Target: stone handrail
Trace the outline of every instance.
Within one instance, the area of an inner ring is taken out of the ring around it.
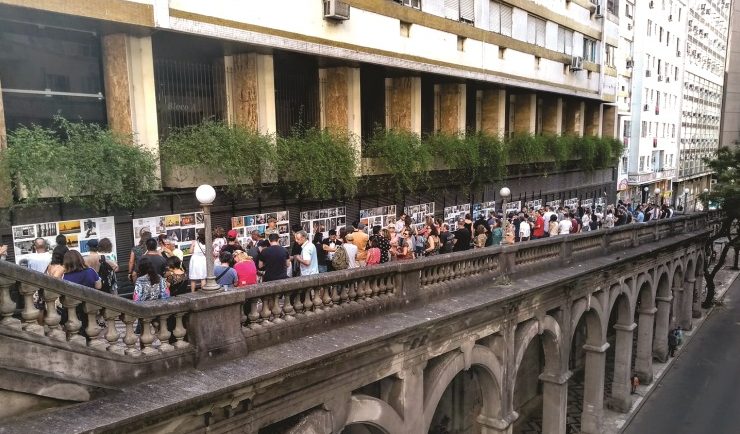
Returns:
[[[531,241],[510,246],[497,246],[406,261],[397,261],[372,267],[306,276],[210,294],[192,293],[164,300],[137,303],[89,288],[52,278],[6,262],[0,262],[0,325],[62,341],[129,357],[154,356],[172,351],[195,351],[197,365],[202,361],[244,355],[247,350],[267,346],[284,339],[298,336],[331,323],[396,309],[411,303],[422,303],[430,298],[464,287],[490,283],[500,276],[517,277],[590,257],[672,236],[707,229],[718,216],[715,212],[680,216],[676,218]],[[11,298],[11,290],[16,286],[24,302],[20,320],[14,317],[16,303]],[[40,311],[33,306],[33,294],[43,288],[46,309]],[[64,325],[55,305],[58,299],[67,313],[68,320]],[[78,313],[88,319],[83,335]],[[98,326],[98,318],[105,319],[106,327]],[[135,330],[138,321],[141,325],[141,333]],[[119,334],[118,325],[125,331]]]

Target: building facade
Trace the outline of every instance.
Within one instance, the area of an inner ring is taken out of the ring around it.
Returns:
[[[737,15],[740,14],[740,2],[733,2],[731,6],[730,23],[730,29],[728,37],[725,70],[725,84],[723,88],[723,96],[722,115],[720,121],[721,128],[720,145],[732,148],[740,146],[740,22]]]
[[[710,1],[690,0],[686,37],[685,59],[684,64],[685,70],[681,111],[681,129],[679,149],[679,163],[673,185],[677,196],[675,200],[676,205],[687,206],[691,209],[696,201],[696,196],[711,185],[711,170],[703,160],[711,157],[720,145],[720,127],[724,78],[724,71],[730,11],[730,2],[719,0]]]
[[[673,195],[671,183],[678,161],[678,148],[681,118],[682,84],[684,79],[682,50],[685,44],[685,28],[689,12],[686,3],[681,0],[662,0],[658,1],[639,1],[634,3],[634,13],[629,2],[623,4],[622,15],[633,21],[634,41],[640,42],[633,45],[633,54],[630,65],[632,71],[630,104],[631,116],[622,120],[629,122],[629,147],[627,187],[621,193],[621,198],[635,202],[668,201]]]

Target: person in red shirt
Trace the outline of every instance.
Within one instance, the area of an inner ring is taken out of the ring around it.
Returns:
[[[545,210],[539,209],[536,214],[535,224],[533,229],[532,238],[535,239],[543,238],[545,235],[545,223],[543,215]]]
[[[235,264],[233,268],[237,273],[238,280],[235,286],[238,287],[242,287],[255,284],[257,283],[257,269],[254,260],[244,252],[240,250],[236,250],[234,256]]]

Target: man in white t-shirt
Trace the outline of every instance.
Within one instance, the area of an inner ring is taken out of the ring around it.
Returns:
[[[545,223],[544,227],[544,231],[549,234],[549,224],[551,216],[555,214],[550,208],[547,204],[544,208],[545,210],[543,217],[543,219]]]
[[[570,219],[568,218],[564,218],[558,223],[559,229],[559,234],[563,235],[566,234],[570,234],[570,232],[572,228],[572,223]]]
[[[357,254],[358,250],[357,245],[353,244],[354,236],[351,232],[344,237],[346,242],[342,244],[342,248],[344,248],[347,254],[348,268],[350,269],[360,267],[356,259]]]
[[[301,276],[319,274],[317,251],[314,245],[308,239],[306,232],[301,230],[295,234],[295,240],[301,247],[301,256],[296,256],[296,260],[300,263]]]
[[[531,229],[528,219],[525,217],[521,217],[521,221],[519,227],[519,238],[520,242],[527,241],[530,239]]]
[[[45,273],[51,261],[51,254],[48,250],[46,240],[42,238],[38,238],[34,240],[34,252],[26,256],[28,268],[41,273]]]

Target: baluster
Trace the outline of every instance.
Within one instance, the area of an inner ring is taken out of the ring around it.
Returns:
[[[344,304],[348,303],[349,299],[349,288],[352,284],[351,282],[349,283],[341,284],[340,304]]]
[[[365,297],[366,299],[370,299],[372,297],[373,293],[373,284],[374,280],[370,282],[369,283],[366,279],[365,282]]]
[[[10,295],[10,291],[15,282],[11,280],[3,278],[0,278],[0,312],[2,315],[2,319],[0,319],[0,325],[17,329],[21,329],[22,325],[21,321],[11,316],[14,314],[16,304],[12,299]]]
[[[303,294],[301,290],[299,290],[295,292],[294,302],[293,305],[296,312],[296,315],[303,314],[304,306],[302,302],[302,300]]]
[[[44,333],[44,327],[37,323],[41,313],[34,305],[33,300],[33,296],[36,290],[37,289],[25,283],[21,283],[19,290],[24,299],[24,308],[21,314],[23,321],[23,329],[28,332],[43,335]]]
[[[56,302],[60,295],[46,289],[44,295],[46,307],[46,314],[44,318],[45,323],[48,328],[47,335],[51,338],[56,340],[65,341],[66,339],[66,334],[60,325],[61,319],[56,307]]]
[[[280,295],[278,294],[274,294],[273,299],[273,309],[272,307],[273,320],[271,320],[275,323],[279,323],[285,321],[281,318],[283,311],[280,305]]]
[[[183,325],[183,316],[186,314],[184,313],[176,313],[175,316],[176,323],[175,324],[175,328],[173,331],[173,335],[178,340],[174,343],[174,347],[178,349],[188,347],[189,343],[183,339],[186,337],[186,330]]]
[[[126,346],[125,355],[136,357],[141,356],[141,351],[135,346],[138,342],[139,338],[134,332],[134,326],[133,324],[137,319],[129,314],[123,314],[123,321],[125,324],[125,333],[123,341]]]
[[[165,352],[174,350],[174,348],[169,342],[171,335],[171,333],[168,327],[168,319],[169,315],[161,315],[159,318],[159,323],[158,338],[160,342],[159,351]]]
[[[285,315],[285,320],[290,320],[295,319],[295,310],[292,304],[294,293],[290,292],[284,295],[284,302],[283,311]]]
[[[123,348],[118,344],[120,337],[120,335],[116,327],[116,319],[120,317],[120,312],[114,311],[107,308],[104,311],[104,317],[106,321],[106,332],[105,337],[108,343],[107,351],[119,354],[123,354]]]
[[[304,303],[303,303],[305,310],[305,314],[308,315],[313,315],[314,313],[312,309],[314,305],[312,301],[311,289],[307,289],[304,291],[302,291],[304,296]]]
[[[142,331],[139,339],[142,347],[141,352],[142,354],[147,355],[157,354],[158,350],[152,347],[155,337],[152,333],[151,326],[152,318],[142,318],[141,321],[142,327]]]
[[[264,296],[266,297],[262,297],[262,309],[260,313],[260,314],[262,321],[262,325],[266,326],[271,325],[269,319],[272,313],[269,307],[268,308],[269,303],[268,302],[269,296]]]
[[[86,345],[87,343],[86,339],[79,334],[82,324],[77,315],[76,308],[81,302],[66,295],[62,297],[62,304],[67,311],[67,321],[65,325],[65,328],[67,332],[67,340],[70,342],[82,345]]]
[[[332,304],[337,307],[340,303],[341,298],[340,296],[340,292],[341,288],[340,284],[337,284],[330,286],[330,288],[332,292],[331,298]]]
[[[247,316],[249,322],[248,325],[252,329],[261,327],[258,321],[260,318],[260,314],[258,308],[259,298],[253,298],[249,300],[250,310],[249,314]]]
[[[103,329],[98,325],[97,318],[100,307],[86,302],[84,304],[84,310],[87,315],[88,323],[85,331],[88,337],[88,346],[95,349],[104,350],[108,345],[98,337]]]
[[[364,300],[365,298],[366,290],[365,292],[366,286],[366,281],[364,280],[360,280],[359,282],[358,280],[357,297],[358,301]]]
[[[333,303],[332,297],[331,294],[331,286],[322,286],[321,288],[321,292],[323,304],[326,307],[332,307]]]
[[[351,281],[348,285],[348,299],[350,303],[356,303],[357,294],[356,289],[357,282],[355,281]]]
[[[312,300],[314,308],[314,311],[319,312],[321,312],[323,304],[322,295],[323,297],[322,291],[323,293],[323,287],[313,288],[313,300]]]
[[[370,298],[377,298],[379,291],[379,284],[380,278],[374,278],[370,283]]]

